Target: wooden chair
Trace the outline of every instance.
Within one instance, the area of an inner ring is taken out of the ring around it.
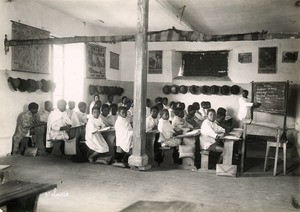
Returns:
[[[266,173],[268,163],[268,159],[274,159],[274,173],[277,173],[277,167],[278,157],[278,152],[276,157],[271,157],[269,156],[270,148],[272,147],[276,148],[276,141],[274,140],[267,140],[267,144],[265,158],[264,166],[264,170]],[[280,140],[278,146],[279,150],[281,147],[283,151],[283,174],[286,175],[286,152],[287,140]]]

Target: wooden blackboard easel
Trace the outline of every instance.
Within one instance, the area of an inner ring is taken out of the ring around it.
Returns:
[[[274,114],[279,114],[284,116],[283,125],[283,129],[285,133],[286,128],[287,106],[288,99],[289,85],[289,81],[284,81],[286,82],[252,82],[252,102],[258,102],[262,104],[257,108],[254,108],[251,112],[251,119],[253,119],[253,112],[255,111],[260,112],[264,112]]]

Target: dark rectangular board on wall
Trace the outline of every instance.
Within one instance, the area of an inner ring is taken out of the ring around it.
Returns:
[[[252,87],[253,97],[253,101],[261,103],[261,104],[258,108],[254,108],[254,111],[272,113],[279,114],[283,114],[283,116],[286,112],[286,105],[287,97],[286,93],[288,88],[288,83],[286,82],[253,82]]]

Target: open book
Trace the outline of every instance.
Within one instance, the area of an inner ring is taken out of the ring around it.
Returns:
[[[96,131],[99,132],[105,132],[109,130],[110,129],[112,128],[109,126],[107,127],[102,128]]]

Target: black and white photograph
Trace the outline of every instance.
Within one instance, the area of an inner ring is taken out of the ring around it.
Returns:
[[[299,58],[300,36],[300,0],[127,0],[0,0],[0,34],[3,40],[0,44],[0,116],[2,121],[0,127],[0,212],[98,212],[228,212],[295,212],[300,210],[300,65]]]

